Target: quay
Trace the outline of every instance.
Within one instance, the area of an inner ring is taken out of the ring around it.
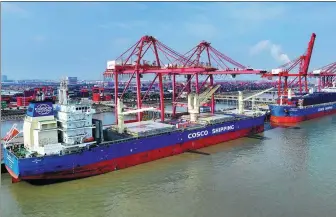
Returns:
[[[247,103],[252,103],[253,99],[256,104],[257,103],[266,104],[271,104],[276,103],[276,99],[268,96],[263,96],[265,97],[255,97],[254,100],[252,97],[250,100],[246,100]],[[227,102],[238,101],[238,95],[224,95],[218,96],[218,94],[215,98],[216,102],[222,103]]]
[[[26,111],[26,108],[10,109],[6,108],[1,110],[1,121],[14,120],[22,120],[25,115]]]
[[[268,91],[261,95],[257,96],[245,101],[244,102],[244,106],[247,107],[255,106],[259,109],[268,110],[267,105],[270,104],[276,103],[276,91]],[[1,121],[14,120],[22,120],[27,110],[27,106],[22,106],[20,107],[15,107],[3,108],[1,112]],[[230,107],[228,110],[237,109],[238,103],[238,95],[237,91],[233,91],[235,92],[230,92],[215,94],[215,98],[216,102],[228,105]],[[114,112],[115,106],[114,100],[106,101],[92,102],[92,105],[98,115],[100,113],[110,112]],[[135,98],[124,98],[123,101],[125,104],[125,109],[134,109],[136,101]],[[144,113],[145,117],[152,119],[160,116],[158,109],[153,111],[145,111]],[[143,101],[147,103],[144,106],[148,107],[149,106],[155,107],[157,102],[159,102],[157,98],[148,98]],[[171,118],[173,114],[172,111],[166,110],[165,113],[165,118]],[[244,95],[248,96],[258,92],[258,90],[253,91],[244,91]],[[165,101],[169,103],[171,102],[171,97],[165,97]],[[179,104],[186,104],[182,98]],[[215,110],[218,112],[223,111],[221,110]],[[222,110],[224,111],[227,109]]]

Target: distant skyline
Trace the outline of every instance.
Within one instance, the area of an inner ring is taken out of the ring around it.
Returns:
[[[131,46],[144,35],[152,35],[171,48],[182,54],[189,50],[202,40],[210,41],[212,46],[243,65],[259,68],[276,68],[284,62],[295,58],[304,53],[312,32],[317,33],[310,70],[323,66],[335,61],[336,37],[336,2],[274,2],[270,3],[258,2],[242,3],[222,2],[170,2],[22,2],[1,2],[2,21],[1,50],[1,73],[11,79],[59,79],[63,76],[74,76],[80,79],[103,79],[102,73],[105,69],[107,60],[113,60]],[[243,76],[237,79],[248,78]]]

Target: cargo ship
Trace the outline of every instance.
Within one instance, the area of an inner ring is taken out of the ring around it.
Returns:
[[[313,88],[306,94],[292,94],[291,90],[288,91],[288,97],[281,97],[279,104],[270,104],[269,107],[271,115],[270,121],[276,123],[296,123],[315,118],[321,117],[327,115],[336,113],[336,83],[334,83],[332,87],[327,87],[320,90],[321,91],[314,92]]]
[[[271,116],[270,121],[277,124],[292,123],[296,123],[320,117],[331,114],[336,113],[336,93],[335,82],[331,85],[323,85],[324,88],[315,91],[314,88],[309,89],[307,80],[308,70],[316,37],[316,33],[312,33],[307,50],[304,55],[302,55],[296,59],[287,63],[276,69],[272,69],[271,74],[267,74],[267,76],[278,76],[278,103],[269,105]],[[289,85],[294,85],[295,80],[297,85],[298,83],[299,93],[296,93],[289,88]],[[314,70],[312,74],[320,78],[326,75],[321,75],[321,70]],[[299,69],[297,73],[288,73],[299,65]],[[284,77],[284,83],[281,82]],[[291,81],[287,78],[293,78]],[[262,75],[266,77],[266,74]],[[303,92],[303,87],[305,91]]]
[[[89,100],[74,101],[69,98],[66,81],[61,81],[59,92],[59,102],[54,105],[48,100],[40,98],[30,102],[24,121],[23,130],[24,140],[21,144],[11,145],[9,140],[3,148],[5,165],[12,178],[12,182],[25,181],[31,182],[36,181],[64,181],[97,175],[117,170],[194,150],[250,135],[263,132],[265,115],[263,112],[251,111],[245,111],[242,113],[200,114],[198,106],[200,95],[196,94],[188,96],[188,105],[189,115],[176,120],[168,120],[164,122],[152,120],[147,121],[129,122],[124,121],[124,115],[133,111],[124,111],[123,104],[119,99],[117,106],[118,123],[104,128],[101,120],[93,119],[94,110]],[[7,136],[13,138],[12,133]]]

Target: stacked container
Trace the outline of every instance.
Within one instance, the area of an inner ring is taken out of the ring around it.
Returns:
[[[28,106],[30,101],[33,100],[33,97],[17,97],[17,107],[26,106]]]
[[[94,93],[93,92],[92,99],[94,102],[98,102],[101,101],[100,98],[100,94],[98,93]]]
[[[7,108],[7,101],[1,101],[1,109]]]

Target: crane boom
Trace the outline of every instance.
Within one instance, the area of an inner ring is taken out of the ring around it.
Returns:
[[[123,115],[136,113],[139,112],[148,111],[152,110],[156,110],[156,108],[152,107],[148,107],[150,108],[144,108],[133,110],[128,111],[124,112],[122,112]]]
[[[125,129],[124,120],[124,115],[129,114],[145,111],[151,110],[155,110],[156,108],[153,107],[145,108],[138,109],[124,112],[124,107],[123,102],[119,99],[121,98],[117,98],[117,105],[116,103],[117,108],[117,112],[118,122],[117,120],[118,127],[118,131],[119,133],[123,133]]]
[[[252,98],[260,95],[264,93],[272,90],[273,89],[275,88],[273,87],[268,89],[267,89],[258,93],[252,95],[242,100],[244,101],[248,100]]]
[[[301,73],[304,75],[307,75],[309,66],[310,64],[310,62],[313,50],[315,40],[316,36],[315,32],[314,34],[313,32],[309,43],[308,46],[307,52],[305,56],[304,57],[303,65],[301,71],[302,69]]]
[[[200,105],[206,102],[209,98],[210,97],[217,91],[220,86],[221,85],[215,85],[217,86],[212,86],[207,89],[201,94],[194,94],[192,93],[188,95],[188,111],[190,115],[190,119],[192,122],[196,122],[198,118],[200,107]]]
[[[258,93],[254,94],[253,95],[248,97],[244,99],[243,96],[243,95],[242,91],[238,91],[238,112],[239,114],[243,114],[244,112],[244,101],[248,100],[252,98],[252,107],[254,107],[254,97],[255,97],[269,91],[273,89],[273,87],[268,89],[267,89]]]
[[[201,94],[200,93],[199,98],[200,104],[201,104],[205,103],[209,98],[210,97],[220,88],[220,85],[215,85],[217,86],[213,86],[209,88]]]

